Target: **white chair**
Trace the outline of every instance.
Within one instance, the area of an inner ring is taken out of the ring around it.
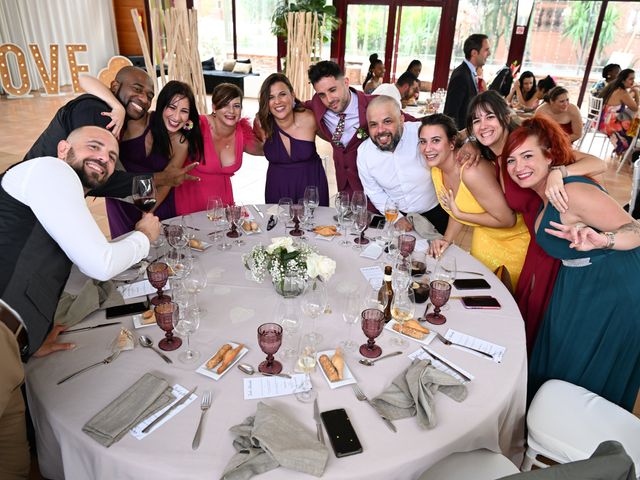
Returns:
[[[421,475],[418,480],[466,480],[470,479],[479,480],[495,480],[507,475],[519,473],[518,468],[510,461],[502,455],[485,449],[482,449],[469,452],[459,453],[452,454],[435,464]]]
[[[537,392],[531,404],[527,415],[528,445],[521,471],[529,471],[533,464],[544,469],[547,465],[535,459],[539,454],[559,463],[566,463],[588,458],[602,441],[615,440],[621,443],[635,464],[636,471],[640,472],[640,419],[622,408],[583,388],[560,380],[548,380]]]
[[[589,99],[589,106],[583,134],[577,145],[577,149],[581,150],[582,145],[588,133],[592,133],[591,139],[587,153],[589,153],[593,145],[593,142],[596,136],[601,136],[603,141],[599,156],[602,158],[602,151],[608,149],[609,141],[608,137],[603,132],[599,131],[599,127],[603,108],[603,99],[598,97],[590,96]]]

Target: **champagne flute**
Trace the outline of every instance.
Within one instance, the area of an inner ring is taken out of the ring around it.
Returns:
[[[396,221],[399,215],[399,205],[397,201],[389,197],[385,203],[385,209],[384,213],[385,217],[385,225],[383,233],[383,237],[386,244],[390,243],[393,238],[393,233],[392,231],[393,225]]]
[[[307,186],[305,189],[303,199],[303,203],[306,209],[310,210],[310,216],[307,223],[310,228],[314,227],[314,213],[315,209],[319,206],[319,194],[317,186]]]
[[[156,189],[153,177],[144,175],[146,176],[135,176],[132,180],[132,196],[134,204],[141,212],[146,213],[150,212],[156,206]]]
[[[343,320],[348,324],[348,332],[347,339],[340,343],[345,351],[355,351],[357,344],[352,337],[352,328],[360,319],[362,300],[360,292],[357,290],[352,290],[344,293],[343,306],[343,313],[342,311]]]
[[[315,340],[308,335],[303,335],[300,341],[298,356],[295,370],[305,373],[305,386],[310,386],[309,390],[296,393],[295,395],[296,399],[304,403],[312,402],[317,396],[316,392],[312,389],[310,373],[315,370],[317,359],[317,353]]]
[[[415,301],[414,294],[412,289],[406,288],[402,290],[396,290],[392,303],[391,312],[393,318],[400,326],[400,333],[403,333],[403,326],[405,322],[413,318],[415,314]],[[395,335],[391,340],[391,344],[405,349],[409,344],[403,335]]]

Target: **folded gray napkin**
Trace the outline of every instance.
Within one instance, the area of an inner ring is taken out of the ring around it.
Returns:
[[[163,379],[147,373],[137,381],[85,424],[82,430],[103,446],[108,447],[119,440],[133,427],[143,420],[172,402],[175,398],[172,394],[172,387]]]
[[[111,281],[102,282],[95,280],[88,280],[78,294],[74,295],[65,291],[61,296],[54,317],[54,324],[61,324],[70,327],[76,324],[98,309],[124,304],[124,299],[115,286]]]
[[[222,476],[222,480],[244,480],[256,475],[276,468],[280,466],[319,477],[323,474],[328,458],[328,449],[318,441],[315,434],[308,431],[300,424],[277,410],[259,401],[255,417],[249,417],[242,423],[231,428],[230,431],[236,436],[233,445],[237,452],[228,463]]]
[[[395,378],[390,386],[381,394],[372,400],[378,410],[389,419],[394,420],[417,415],[417,419],[420,426],[428,429],[436,426],[436,417],[434,399],[435,393],[439,390],[460,403],[467,397],[467,388],[453,377],[435,368],[429,360],[415,359],[407,369]]]
[[[442,236],[436,229],[431,222],[418,213],[408,213],[407,216],[410,221],[413,225],[416,232],[424,239],[431,240],[443,238]]]

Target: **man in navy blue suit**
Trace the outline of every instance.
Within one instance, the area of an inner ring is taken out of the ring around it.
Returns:
[[[482,67],[490,54],[490,48],[488,37],[483,34],[473,34],[465,40],[463,47],[465,58],[461,64],[453,71],[449,81],[446,99],[444,109],[444,113],[454,119],[458,129],[462,130],[466,124],[467,109],[470,102],[474,96],[478,94],[478,81],[477,68]]]

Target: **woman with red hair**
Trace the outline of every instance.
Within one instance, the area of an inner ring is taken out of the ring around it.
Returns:
[[[549,305],[542,322],[529,364],[529,398],[549,378],[561,379],[582,386],[631,411],[640,386],[640,305],[636,300],[640,295],[640,224],[625,211],[594,181],[586,177],[570,176],[564,179],[566,192],[571,201],[562,213],[548,201],[545,192],[548,176],[553,169],[562,169],[574,162],[569,140],[557,124],[543,117],[537,117],[526,121],[509,135],[503,153],[507,174],[519,187],[532,189],[542,200],[543,204],[535,223],[535,238],[540,247],[549,255],[562,261]]]

